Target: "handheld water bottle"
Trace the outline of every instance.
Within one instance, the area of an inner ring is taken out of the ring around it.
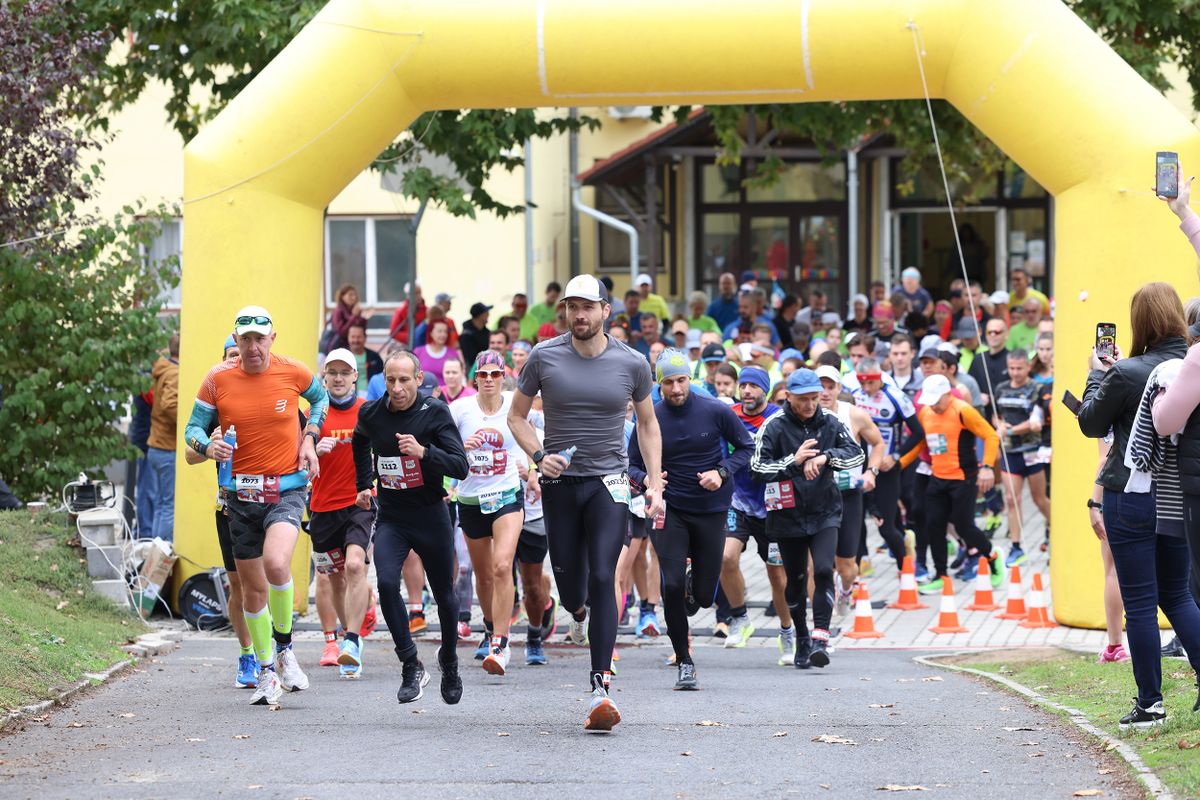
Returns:
[[[233,457],[232,456],[227,460],[218,464],[218,481],[220,485],[225,486],[232,485],[233,479]],[[236,449],[236,433],[235,426],[231,424],[223,436],[224,442],[230,445],[230,447]]]
[[[577,446],[572,446],[564,450],[559,452],[559,455],[563,457],[566,460],[568,467],[573,457],[573,456],[577,450]]]

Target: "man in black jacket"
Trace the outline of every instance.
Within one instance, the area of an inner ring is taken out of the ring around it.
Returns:
[[[770,417],[759,429],[750,466],[753,479],[766,483],[767,537],[778,542],[788,580],[789,606],[798,631],[794,665],[800,669],[829,664],[828,639],[834,601],[834,559],[842,513],[842,500],[833,472],[862,466],[865,458],[862,450],[838,419],[819,407],[820,381],[814,372],[801,367],[790,375],[787,382],[788,400],[783,413]],[[814,570],[813,627],[811,638],[805,629],[808,562],[811,553]]]
[[[403,667],[398,702],[407,703],[419,699],[429,679],[409,632],[409,620],[400,593],[403,563],[412,550],[422,559],[438,607],[442,639],[439,662],[442,674],[441,693],[445,703],[456,704],[463,694],[456,652],[459,603],[455,589],[457,570],[454,538],[443,486],[445,477],[465,479],[469,465],[458,430],[445,403],[420,391],[423,375],[417,357],[408,351],[398,351],[385,362],[386,395],[361,407],[352,438],[358,505],[370,509],[372,489],[377,477],[379,508],[374,539],[374,560],[378,577],[380,605]]]
[[[464,323],[459,336],[459,348],[466,364],[473,364],[475,358],[478,353],[489,348],[490,340],[490,332],[487,325],[492,306],[477,301],[470,307],[470,319]]]

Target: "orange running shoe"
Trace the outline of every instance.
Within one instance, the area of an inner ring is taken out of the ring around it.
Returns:
[[[412,612],[410,618],[409,629],[410,635],[419,635],[425,633],[428,627],[425,616],[423,612]]]
[[[323,667],[330,666],[337,666],[340,650],[336,636],[326,639],[320,660],[319,665]]]
[[[374,631],[377,625],[377,617],[376,606],[373,595],[359,632],[360,638],[366,638]]]

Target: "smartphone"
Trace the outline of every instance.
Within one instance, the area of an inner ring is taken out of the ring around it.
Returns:
[[[1101,322],[1096,325],[1096,353],[1099,358],[1111,360],[1115,352],[1116,326],[1114,323]]]
[[[1176,152],[1160,151],[1156,153],[1156,195],[1174,199],[1178,196],[1179,176],[1179,162]]]
[[[1065,390],[1062,399],[1063,404],[1070,410],[1073,415],[1078,416],[1082,404],[1080,400],[1072,394],[1071,390]]]

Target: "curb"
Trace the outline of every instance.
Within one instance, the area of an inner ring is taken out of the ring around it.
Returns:
[[[128,670],[140,659],[165,653],[176,648],[182,635],[175,632],[161,631],[140,636],[134,644],[128,644],[118,648],[132,657],[115,662],[99,672],[84,673],[83,677],[73,685],[49,699],[8,712],[0,721],[0,733],[7,733],[20,723],[45,713],[56,707],[64,706],[87,689],[104,684]]]
[[[1031,689],[1006,677],[967,667],[942,663],[940,659],[956,655],[973,655],[975,651],[962,651],[955,653],[914,657],[913,661],[927,667],[971,674],[1000,684],[1041,706],[1066,714],[1072,724],[1096,738],[1109,750],[1117,753],[1129,766],[1151,795],[1159,800],[1175,800],[1174,795],[1131,747],[1122,740],[1114,737],[1095,725],[1079,710],[1053,701]]]

